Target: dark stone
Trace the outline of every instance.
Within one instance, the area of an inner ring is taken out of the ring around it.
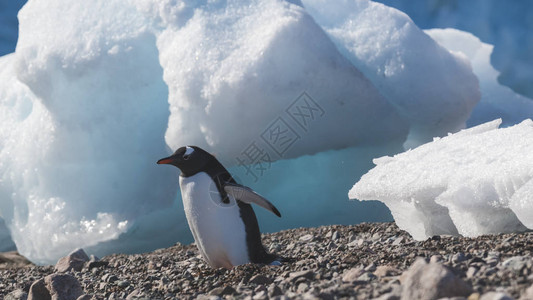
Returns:
[[[229,286],[224,286],[226,287],[222,287],[216,288],[214,289],[209,292],[209,295],[215,296],[219,296],[220,297],[226,295],[232,295],[236,294],[236,290],[233,287]]]
[[[259,274],[250,278],[249,283],[265,285],[272,283],[272,280],[268,277],[264,275],[260,274]]]

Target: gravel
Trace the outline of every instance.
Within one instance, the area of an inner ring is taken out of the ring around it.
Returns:
[[[406,295],[423,295],[413,290],[421,284],[427,286],[423,279],[432,274],[420,274],[420,266],[424,269],[422,258],[428,263],[427,270],[440,270],[448,276],[446,281],[468,286],[469,295],[446,296],[450,299],[530,299],[526,290],[533,285],[533,232],[484,236],[476,238],[437,236],[421,242],[414,241],[405,231],[399,230],[394,223],[365,223],[352,226],[333,225],[314,228],[299,228],[263,235],[263,242],[267,249],[290,259],[280,266],[254,265],[250,264],[236,267],[230,270],[210,268],[201,258],[194,244],[186,245],[177,244],[171,247],[144,254],[112,254],[99,260],[93,257],[85,263],[81,271],[71,270],[65,273],[76,277],[83,289],[84,299],[320,299],[405,299]],[[54,273],[54,266],[36,266],[4,263],[0,265],[0,298],[23,299],[21,294],[28,293],[32,283]],[[419,267],[416,271],[421,279],[408,279],[417,259]],[[418,284],[405,283],[410,282],[422,282]]]

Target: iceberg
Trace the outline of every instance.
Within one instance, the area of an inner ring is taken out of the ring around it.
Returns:
[[[383,4],[366,1],[353,1],[349,0],[330,2],[323,0],[302,0],[305,6],[318,23],[328,34],[343,54],[374,83],[405,119],[409,120],[410,128],[409,136],[405,144],[405,148],[412,148],[429,141],[435,136],[440,136],[463,129],[472,109],[480,99],[477,78],[472,74],[469,60],[438,45],[434,40],[417,27],[407,15]]]
[[[502,118],[502,126],[509,126],[517,124],[526,119],[533,118],[533,100],[516,93],[508,87],[502,85],[497,81],[500,74],[491,64],[490,59],[493,52],[493,46],[489,44],[481,42],[477,37],[469,33],[455,29],[447,28],[449,29],[436,29],[424,30],[429,35],[436,41],[451,52],[460,55],[465,55],[471,63],[473,71],[479,80],[479,84],[481,92],[481,101],[476,105],[467,121],[467,126],[470,127],[491,121],[497,118]]]
[[[369,200],[380,200],[387,205],[399,227],[407,231],[417,240],[422,240],[434,235],[447,234],[459,234],[470,237],[488,234],[514,232],[533,228],[531,192],[533,173],[533,121],[528,119],[516,125],[505,128],[498,128],[502,121],[497,119],[430,142],[412,150],[389,157],[382,157],[374,160],[376,166],[363,176],[349,192],[350,199]]]
[[[533,53],[532,49],[533,41],[531,34],[533,30],[532,14],[533,8],[533,1],[520,1],[504,2],[496,0],[448,1],[401,0],[377,0],[377,1],[396,8],[408,14],[421,29],[443,28],[453,28],[472,33],[484,42],[494,45],[494,50],[491,56],[492,65],[501,73],[497,78],[500,83],[511,88],[516,92],[529,98],[533,98]]]
[[[215,154],[224,164],[235,164],[236,154],[243,152],[256,138],[263,142],[262,148],[273,146],[271,160],[292,158],[307,154],[359,145],[401,142],[408,131],[408,125],[367,78],[342,55],[323,31],[302,7],[282,1],[233,1],[231,5],[211,5],[199,6],[186,22],[180,17],[175,17],[158,36],[157,43],[164,72],[163,77],[169,89],[170,114],[165,139],[171,150],[187,144],[197,145]],[[284,145],[276,144],[277,134],[270,138],[277,127],[280,132],[291,131]],[[382,120],[380,126],[366,126],[372,118]]]
[[[532,227],[531,207],[533,203],[528,193],[532,190],[529,176],[521,173],[514,174],[513,168],[522,168],[531,163],[531,156],[523,155],[513,147],[521,148],[517,142],[528,143],[527,139],[519,142],[522,137],[518,134],[513,135],[513,141],[502,139],[505,130],[497,131],[498,126],[510,126],[522,122],[513,132],[520,130],[527,132],[529,121],[533,116],[533,101],[512,91],[510,88],[500,85],[497,80],[499,73],[489,62],[494,46],[482,42],[472,34],[454,29],[431,29],[424,31],[441,45],[456,55],[462,55],[470,61],[474,72],[478,78],[481,92],[481,99],[472,112],[466,123],[470,126],[478,126],[431,143],[391,158],[386,156],[375,160],[376,167],[362,177],[349,192],[349,198],[362,200],[369,199],[382,201],[389,207],[397,224],[409,232],[415,238],[421,240],[434,235],[443,234],[477,236],[482,234],[521,231]],[[481,138],[478,134],[495,130],[500,133],[489,133],[495,136]],[[481,148],[495,148],[499,152],[487,152]],[[397,167],[400,160],[411,168]],[[500,157],[500,151],[505,152],[508,157]],[[491,162],[499,160],[500,164],[495,164]],[[495,118],[501,118],[496,121],[488,122]]]
[[[163,138],[168,119],[167,88],[163,81],[154,36],[148,29],[142,16],[132,7],[124,6],[122,1],[69,2],[65,1],[32,1],[23,7],[19,14],[20,32],[16,53],[0,57],[0,102],[1,125],[0,136],[0,188],[1,212],[19,252],[37,263],[50,263],[77,247],[88,247],[117,238],[126,231],[135,229],[133,220],[173,206],[176,185],[174,172],[157,168],[152,160],[168,150]],[[144,241],[146,245],[159,244],[154,239],[168,238],[148,236]]]
[[[312,1],[206,1],[98,0],[94,1],[36,0],[28,2],[19,13],[20,33],[15,53],[0,57],[0,213],[20,253],[37,263],[51,263],[79,246],[99,256],[114,252],[139,252],[191,240],[178,193],[177,170],[156,166],[155,161],[182,145],[195,144],[213,153],[243,182],[267,197],[281,210],[285,219],[272,221],[257,211],[264,232],[299,226],[389,220],[391,215],[381,203],[350,203],[342,196],[354,179],[369,170],[372,157],[399,153],[404,144],[413,145],[464,127],[471,110],[479,100],[479,85],[465,57],[448,51],[415,26],[404,13],[366,0],[348,1],[333,5]]]

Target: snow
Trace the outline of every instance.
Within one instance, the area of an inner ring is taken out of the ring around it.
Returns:
[[[272,201],[283,215],[282,221],[261,209],[256,209],[261,229],[265,232],[295,227],[391,220],[390,213],[381,202],[360,203],[346,201],[345,192],[356,179],[369,170],[374,157],[390,155],[464,127],[473,108],[483,95],[475,122],[486,119],[485,110],[501,114],[509,124],[522,118],[511,107],[525,101],[517,100],[508,105],[489,99],[485,91],[497,84],[491,76],[477,82],[475,59],[457,51],[450,52],[423,32],[402,12],[365,0],[341,1],[332,5],[313,1],[251,0],[213,1],[97,0],[93,1],[31,0],[19,13],[20,33],[15,53],[0,57],[0,213],[6,224],[0,227],[0,239],[8,229],[20,253],[37,263],[51,263],[79,246],[99,256],[115,252],[140,252],[191,240],[179,194],[177,169],[154,164],[180,146],[195,144],[215,154],[239,180]],[[438,205],[427,202],[427,210],[453,224]],[[508,204],[526,208],[529,203],[518,200]],[[485,62],[489,51],[477,57]],[[472,48],[488,46],[480,42]]]
[[[388,206],[398,226],[407,231],[416,239],[422,240],[434,235],[447,234],[459,234],[470,237],[486,234],[511,232],[527,230],[524,224],[532,228],[531,201],[531,181],[533,177],[533,154],[531,150],[533,138],[533,121],[529,119],[511,127],[497,129],[502,121],[498,119],[459,132],[423,145],[415,149],[390,157],[384,157],[374,160],[376,166],[361,178],[348,193],[350,198],[364,200],[380,200]]]

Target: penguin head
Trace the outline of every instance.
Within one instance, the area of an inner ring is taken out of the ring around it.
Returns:
[[[171,156],[158,160],[156,164],[168,164],[173,165],[179,168],[182,172],[182,176],[186,176],[186,177],[194,175],[199,172],[203,171],[210,162],[215,159],[213,156],[204,150],[196,146],[187,146],[185,147],[181,147],[174,152]]]

